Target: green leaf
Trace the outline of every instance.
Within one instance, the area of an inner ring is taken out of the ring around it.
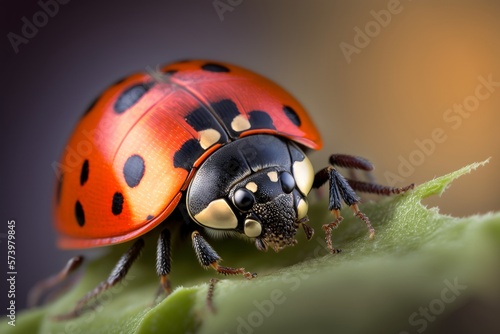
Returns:
[[[188,240],[175,246],[172,279],[176,291],[152,308],[153,297],[158,285],[154,272],[154,236],[148,237],[144,254],[131,270],[125,282],[101,297],[102,302],[97,308],[71,321],[53,321],[49,317],[70,311],[78,299],[104,279],[128,245],[112,246],[110,253],[91,262],[77,285],[60,299],[42,308],[23,312],[16,318],[16,328],[4,322],[0,324],[0,333],[256,333],[267,332],[320,333],[327,332],[350,333],[395,333],[446,332],[466,329],[471,320],[466,316],[471,310],[482,314],[490,310],[489,305],[500,301],[500,212],[459,218],[439,214],[437,208],[427,208],[421,204],[421,199],[434,195],[441,195],[453,180],[488,162],[487,159],[426,183],[405,194],[363,204],[361,208],[370,218],[376,230],[375,240],[368,240],[368,232],[364,224],[347,210],[341,212],[346,219],[333,234],[334,245],[344,251],[340,254],[330,255],[326,249],[321,225],[332,220],[325,201],[317,201],[310,209],[311,224],[318,232],[309,243],[301,234],[298,245],[278,253],[261,253],[251,244],[236,240],[211,241],[228,266],[243,266],[259,275],[257,279],[249,281],[239,277],[221,279],[215,287],[213,302],[216,312],[210,312],[206,303],[209,278],[216,276],[214,272],[200,270]],[[471,326],[486,326],[478,321]]]

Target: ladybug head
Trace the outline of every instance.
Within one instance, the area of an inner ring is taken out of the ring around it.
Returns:
[[[193,220],[210,231],[237,232],[255,240],[256,247],[262,251],[270,247],[277,251],[296,244],[295,235],[300,224],[307,220],[308,205],[306,197],[312,186],[314,174],[310,161],[298,147],[276,138],[272,139],[269,145],[261,146],[256,144],[255,138],[248,137],[227,145],[213,154],[200,166],[189,187],[186,198],[188,211]],[[248,150],[252,144],[257,146],[255,150]],[[245,148],[253,155],[245,155]]]
[[[291,246],[296,244],[295,236],[302,219],[306,218],[308,206],[306,197],[299,189],[293,175],[281,166],[274,166],[252,174],[234,186],[229,193],[229,197],[235,209],[234,213],[238,217],[244,233],[247,237],[254,238],[258,249],[265,251],[269,245],[277,252],[287,246]],[[304,175],[312,180],[313,175]]]

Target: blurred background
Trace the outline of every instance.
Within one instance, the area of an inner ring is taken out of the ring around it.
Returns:
[[[429,199],[425,204],[440,207],[441,212],[458,216],[500,210],[500,138],[498,131],[500,116],[500,3],[493,1],[326,1],[207,0],[145,1],[69,1],[65,4],[43,1],[2,1],[1,122],[1,254],[6,254],[7,220],[16,219],[17,307],[23,307],[28,289],[36,281],[57,271],[74,252],[60,251],[55,246],[56,235],[51,224],[51,201],[55,180],[52,163],[58,159],[73,128],[90,102],[111,83],[129,73],[184,58],[208,58],[232,63],[251,69],[281,84],[302,102],[323,134],[324,148],[310,156],[317,169],[325,166],[330,153],[348,153],[368,157],[376,166],[375,175],[380,183],[399,186],[414,182],[418,184],[471,163],[493,157],[489,164],[474,173],[455,182],[442,198]],[[2,297],[5,282],[2,278]]]

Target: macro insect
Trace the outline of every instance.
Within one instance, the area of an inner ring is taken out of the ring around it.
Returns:
[[[342,220],[340,210],[343,202],[352,208],[355,215],[365,222],[373,238],[374,230],[368,218],[358,208],[359,199],[354,190],[385,195],[398,194],[414,187],[395,188],[343,177],[334,166],[371,171],[373,167],[369,161],[359,157],[337,154],[330,156],[329,165],[315,173],[306,152],[322,148],[321,137],[307,113],[298,101],[276,84],[257,74],[233,65],[201,60],[194,60],[169,64],[152,73],[136,73],[114,84],[95,100],[82,117],[68,143],[60,162],[61,173],[57,183],[54,203],[55,211],[55,226],[60,235],[59,246],[65,249],[80,249],[112,245],[135,240],[108,277],[95,289],[81,299],[67,317],[74,317],[82,313],[91,299],[122,280],[145,244],[141,236],[157,227],[161,229],[157,245],[156,269],[161,289],[168,295],[171,290],[169,275],[171,268],[171,226],[182,224],[190,226],[194,251],[201,265],[212,268],[220,274],[239,274],[249,279],[257,275],[238,267],[227,267],[219,264],[221,258],[205,239],[208,235],[241,235],[252,240],[258,249],[264,251],[270,248],[277,252],[296,243],[295,235],[301,227],[309,240],[315,231],[308,224],[308,195],[311,190],[328,183],[329,204],[334,220],[323,227],[330,252],[337,252],[331,242],[331,233]],[[73,258],[59,277],[66,276],[82,262],[81,257]],[[74,151],[84,145],[85,153],[75,165]]]

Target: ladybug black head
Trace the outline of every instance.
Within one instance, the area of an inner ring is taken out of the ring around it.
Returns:
[[[293,175],[283,166],[273,166],[254,173],[239,182],[230,190],[228,198],[230,198],[235,208],[234,212],[243,227],[243,232],[246,236],[257,239],[256,246],[264,251],[268,245],[277,250],[296,244],[295,236],[298,226],[298,221],[307,214],[307,203],[305,197],[298,189]]]
[[[187,195],[187,206],[189,214],[195,222],[211,230],[234,231],[254,239],[258,249],[265,250],[269,246],[276,251],[296,243],[295,235],[302,219],[306,217],[308,208],[306,197],[311,188],[314,175],[312,167],[307,157],[295,145],[271,136],[260,135],[247,137],[226,145],[217,151],[202,164],[191,183]],[[262,145],[264,139],[268,145]]]

